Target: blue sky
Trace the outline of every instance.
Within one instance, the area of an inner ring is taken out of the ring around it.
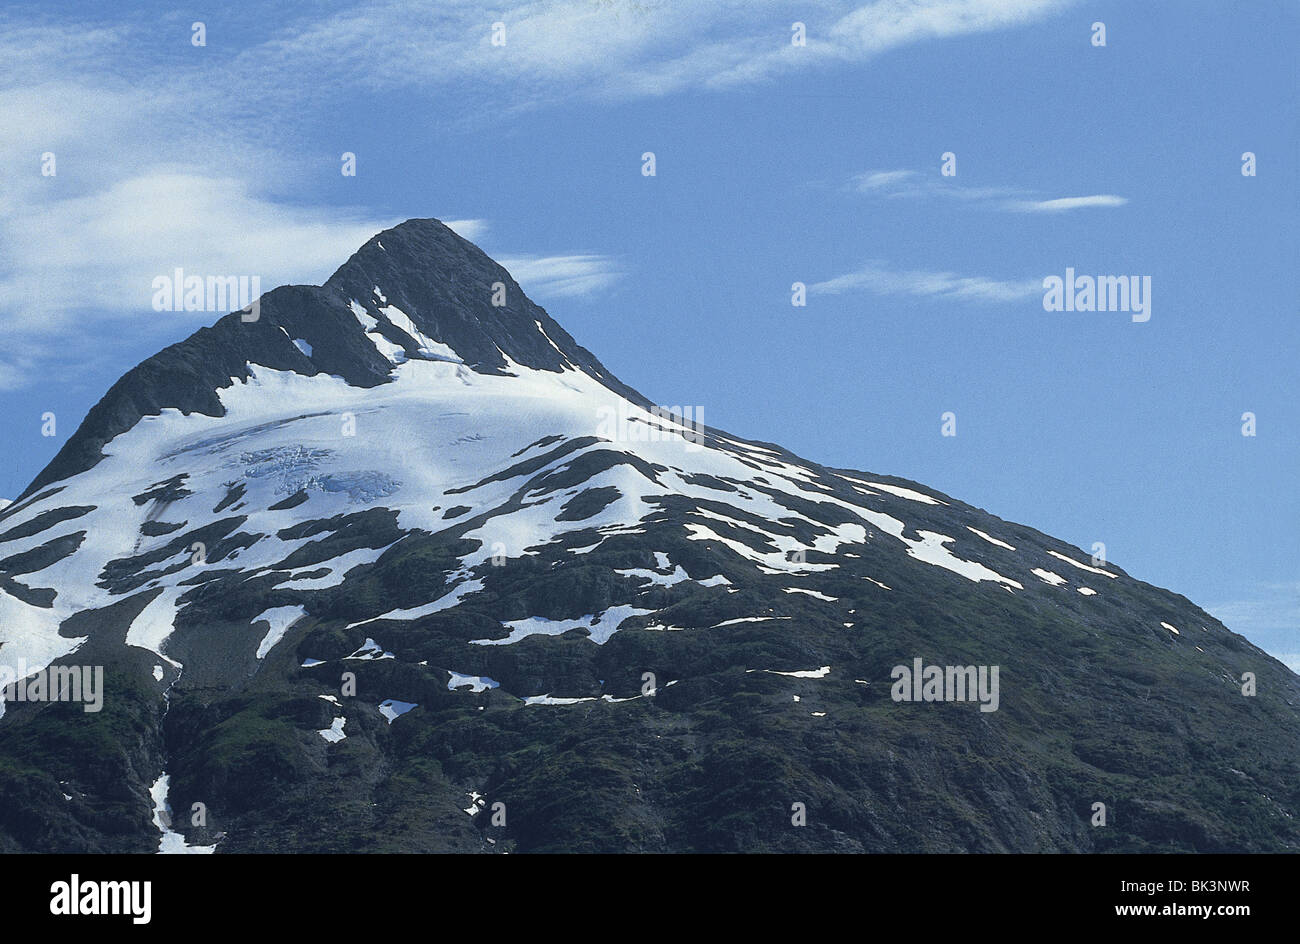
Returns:
[[[1300,7],[1291,2],[1070,2],[1066,0],[828,0],[686,3],[571,0],[486,8],[472,3],[298,3],[274,18],[251,2],[177,12],[167,4],[0,5],[0,444],[0,496],[19,493],[121,372],[215,317],[151,310],[151,279],[174,269],[261,276],[263,286],[321,281],[373,232],[408,217],[439,216],[507,265],[530,294],[624,380],[661,403],[700,406],[706,422],[828,464],[902,475],[1089,549],[1096,541],[1130,574],[1187,595],[1266,648],[1300,668],[1300,399],[1297,395],[1297,47]],[[1136,324],[1125,312],[1044,312],[1042,279],[1077,273],[1151,277],[1151,321]],[[808,306],[791,306],[792,282],[809,285]],[[340,174],[342,152],[357,154],[356,177]],[[941,414],[956,414],[957,436],[941,437]],[[792,22],[806,23],[807,46],[791,45]],[[57,415],[57,436],[40,436],[44,412]],[[956,154],[956,177],[939,175],[944,152]],[[1256,154],[1257,176],[1240,174],[1244,151]],[[655,152],[657,176],[641,175],[643,152]],[[1256,414],[1257,436],[1240,435],[1244,412]],[[205,23],[206,47],[191,44],[193,22]],[[1105,23],[1106,46],[1092,45],[1093,22]],[[40,174],[44,153],[56,155],[56,176]],[[495,21],[505,23],[505,46],[489,42]]]

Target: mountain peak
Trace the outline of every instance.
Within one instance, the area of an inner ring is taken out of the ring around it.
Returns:
[[[247,378],[253,365],[308,375],[334,375],[357,387],[373,387],[390,381],[396,368],[408,360],[452,361],[478,373],[510,376],[511,365],[549,372],[581,371],[630,401],[645,405],[650,401],[615,378],[541,307],[530,300],[508,271],[479,248],[437,219],[416,217],[368,239],[322,286],[282,285],[260,297],[255,321],[236,311],[145,360],[123,376],[90,411],[77,431],[19,497],[25,498],[46,485],[91,468],[101,460],[103,445],[147,416],[169,409],[220,417],[226,411],[217,392]]]
[[[371,315],[395,328],[397,333],[375,328],[400,346],[408,357],[453,356],[480,373],[505,373],[510,362],[550,372],[576,368],[600,378],[605,372],[598,362],[526,295],[506,270],[475,245],[437,219],[412,219],[375,235],[335,272],[323,286],[368,309]],[[438,349],[449,348],[452,355]]]

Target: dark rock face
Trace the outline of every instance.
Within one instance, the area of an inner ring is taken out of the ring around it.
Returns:
[[[150,788],[166,770],[174,811],[204,803],[206,823],[175,817],[185,841],[229,852],[757,851],[990,852],[1300,851],[1300,678],[1189,602],[1052,538],[902,479],[823,467],[776,447],[701,430],[702,454],[728,460],[709,463],[612,442],[539,409],[535,428],[500,446],[492,463],[465,462],[436,494],[419,494],[422,526],[377,496],[322,513],[320,492],[296,482],[277,493],[248,476],[203,486],[204,464],[241,451],[166,453],[110,501],[139,516],[91,578],[102,598],[63,619],[57,635],[81,646],[54,663],[105,667],[103,711],[7,698],[0,724],[0,851],[156,851]],[[396,306],[424,337],[453,350],[465,369],[512,384],[507,360],[539,372],[579,369],[614,393],[624,389],[481,252],[435,221],[412,221],[372,239],[322,287],[284,287],[266,295],[258,323],[229,316],[127,373],[20,501],[0,514],[0,593],[44,612],[75,591],[53,569],[101,546],[97,506],[75,496],[107,440],[164,406],[220,416],[216,391],[256,366],[345,379],[364,407],[396,374],[351,304],[412,361],[430,355],[385,307]],[[1000,702],[895,700],[894,669],[924,664],[999,668]],[[498,555],[486,536],[524,514],[555,524],[547,537]],[[248,429],[289,446],[310,409],[293,405]],[[174,622],[164,644],[150,643],[146,612],[176,594]],[[404,435],[459,444],[456,459],[483,445],[454,438],[422,413]],[[611,523],[610,514],[635,498],[638,512]],[[507,305],[491,305],[494,282],[505,284]]]
[[[413,220],[376,236],[355,253],[326,283],[325,287],[364,304],[393,305],[405,312],[426,335],[454,349],[469,367],[482,373],[501,373],[507,368],[503,354],[525,366],[558,372],[566,362],[599,377],[603,367],[539,307],[530,301],[506,270],[473,245],[436,220]],[[375,302],[374,287],[382,287],[386,301]],[[503,304],[493,305],[494,293]]]

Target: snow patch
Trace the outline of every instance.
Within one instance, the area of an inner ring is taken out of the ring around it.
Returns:
[[[1005,542],[993,537],[986,533],[970,526],[967,526],[967,529],[992,545],[998,546],[1011,551],[1016,551],[1015,547]]]
[[[1053,550],[1048,550],[1049,554],[1079,569],[1114,579],[1118,576],[1117,574],[1082,563]]]
[[[448,669],[450,678],[447,686],[449,690],[465,687],[469,687],[474,694],[499,687],[499,683],[489,677],[468,675],[461,674]]]
[[[344,731],[344,727],[346,722],[346,718],[341,716],[333,720],[330,728],[324,729],[318,731],[319,735],[329,743],[337,743],[346,738]]]
[[[270,624],[270,628],[259,645],[256,654],[257,659],[263,659],[282,638],[291,626],[307,614],[302,605],[289,605],[267,609],[253,618],[251,623],[255,624],[264,620]]]
[[[840,598],[826,595],[817,591],[801,588],[783,588],[785,593],[796,593],[805,594],[824,601],[835,602]]]
[[[387,699],[378,706],[380,712],[387,720],[390,725],[397,718],[417,707],[417,703],[410,703],[392,699]]]
[[[384,651],[373,639],[368,637],[358,650],[346,658],[371,661],[396,658],[393,653]]]
[[[588,629],[590,641],[600,645],[607,641],[628,618],[650,614],[654,610],[637,608],[630,605],[620,605],[608,609],[598,616],[588,615],[575,619],[552,620],[544,617],[531,617],[504,623],[511,630],[507,638],[495,640],[489,639],[470,640],[471,644],[482,645],[509,645],[533,635],[557,635],[579,628]]]
[[[208,846],[190,845],[183,835],[172,830],[172,811],[168,802],[170,778],[165,771],[150,788],[150,796],[153,803],[153,812],[152,821],[162,834],[157,854],[212,854],[216,848],[216,844]]]
[[[864,482],[867,486],[878,489],[894,495],[925,504],[936,505],[946,505],[946,503],[914,490],[903,487],[874,482]]]
[[[790,671],[783,671],[767,669],[748,669],[746,673],[761,672],[799,678],[824,678],[832,670],[829,665],[817,669]]]

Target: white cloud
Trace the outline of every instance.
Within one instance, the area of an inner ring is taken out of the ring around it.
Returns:
[[[877,262],[870,262],[858,270],[810,286],[810,291],[818,294],[835,295],[864,291],[882,295],[906,295],[988,303],[1016,302],[1042,293],[1040,280],[1014,281],[1002,281],[979,276],[962,276],[947,272],[919,271],[894,271]]]
[[[1250,598],[1210,605],[1205,608],[1227,626],[1237,632],[1247,635],[1252,633],[1287,632],[1300,635],[1300,581],[1262,584],[1255,588],[1255,592]]]
[[[290,73],[329,83],[345,82],[375,88],[457,84],[468,78],[510,91],[509,105],[524,106],[571,95],[615,99],[668,94],[686,88],[721,88],[767,80],[784,73],[817,67],[860,64],[883,52],[915,42],[982,33],[1037,21],[1072,4],[1071,0],[814,0],[797,14],[807,27],[807,46],[797,48],[790,42],[792,13],[783,0],[719,0],[676,4],[661,0],[533,0],[487,11],[470,0],[448,0],[435,4],[379,0],[321,18],[289,20],[277,36],[240,54],[230,64],[230,76],[272,91],[283,87],[267,80]],[[506,45],[491,45],[491,24],[504,22]]]
[[[271,200],[252,191],[245,180],[164,171],[141,174],[85,195],[48,201],[23,221],[21,234],[7,231],[5,270],[0,277],[0,311],[5,311],[4,334],[41,333],[65,326],[86,307],[143,318],[178,317],[152,311],[152,280],[179,267],[205,275],[260,275],[264,291],[287,282],[320,282],[368,238],[398,220],[373,219],[358,211],[298,207]]]
[[[1032,201],[1008,201],[1007,209],[1029,212],[1059,212],[1082,208],[1107,207],[1118,207],[1127,204],[1127,199],[1116,195],[1102,194],[1086,196]]]
[[[870,171],[853,176],[848,184],[851,190],[872,196],[892,198],[946,198],[960,200],[975,206],[1012,212],[1063,212],[1080,208],[1119,207],[1129,203],[1125,197],[1107,194],[1046,199],[1039,199],[1029,190],[1006,187],[974,187],[961,184],[951,178],[941,177],[937,172],[927,178],[912,169]]]
[[[334,194],[296,200],[305,179],[349,186],[338,172],[338,152],[314,153],[292,143],[338,99],[399,88],[434,96],[451,88],[460,107],[444,121],[500,119],[502,112],[575,97],[617,100],[766,81],[786,72],[863,63],[884,50],[927,39],[957,37],[1034,22],[1069,4],[1069,0],[812,0],[799,15],[808,25],[808,47],[790,44],[790,10],[782,0],[726,0],[677,4],[654,0],[527,0],[489,11],[473,0],[375,0],[343,6],[304,5],[269,28],[260,10],[231,10],[219,29],[209,22],[208,49],[189,47],[189,17],[122,18],[113,26],[49,17],[36,21],[0,12],[0,56],[8,67],[0,76],[0,164],[13,169],[0,192],[0,386],[12,387],[38,372],[64,341],[93,335],[94,318],[117,318],[114,332],[158,331],[172,341],[193,327],[159,319],[194,317],[151,311],[150,282],[178,266],[207,274],[260,274],[264,291],[283,282],[318,282],[371,234],[394,222]],[[619,278],[618,266],[604,256],[533,254],[509,259],[515,278],[540,297],[575,297],[598,292]],[[38,158],[49,151],[57,158],[57,177],[41,176]],[[507,45],[492,46],[491,27],[495,19],[506,22]],[[482,221],[462,220],[455,227],[470,239],[483,233]]]
[[[442,220],[443,224],[463,238],[472,242],[477,242],[487,231],[487,221],[480,219],[466,219],[464,220]]]
[[[854,178],[854,182],[859,190],[864,192],[892,187],[917,176],[917,172],[910,170],[896,170],[894,171],[881,171],[864,173]]]
[[[1210,605],[1204,608],[1230,629],[1246,637],[1300,674],[1300,652],[1296,649],[1300,641],[1300,581],[1260,583],[1247,598]]]
[[[613,260],[606,256],[594,254],[544,256],[532,255],[500,257],[497,261],[507,269],[528,295],[539,299],[562,297],[585,297],[607,288],[621,277],[621,272]]]

